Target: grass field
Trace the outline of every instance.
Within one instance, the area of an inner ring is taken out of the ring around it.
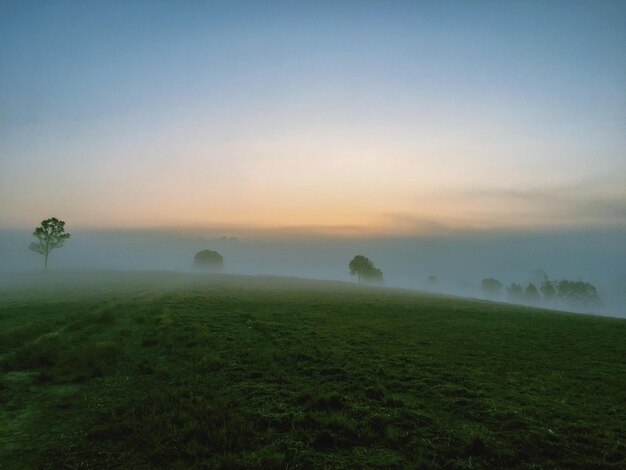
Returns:
[[[551,312],[517,306],[338,283],[266,277],[222,276],[164,273],[51,273],[3,283],[0,288],[0,468],[395,468],[626,468],[626,320]]]

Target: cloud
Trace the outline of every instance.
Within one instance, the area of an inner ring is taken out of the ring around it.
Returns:
[[[591,178],[571,184],[545,185],[527,189],[510,188],[474,189],[458,193],[457,198],[467,204],[492,216],[495,220],[508,221],[517,218],[521,224],[536,225],[593,225],[622,226],[626,225],[626,191],[625,178],[617,175],[603,177]]]

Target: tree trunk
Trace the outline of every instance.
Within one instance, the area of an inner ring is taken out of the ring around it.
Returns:
[[[48,254],[49,253],[46,253],[45,256],[44,267],[44,271],[47,271]]]

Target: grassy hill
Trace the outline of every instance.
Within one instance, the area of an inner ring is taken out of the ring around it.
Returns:
[[[340,283],[265,277],[223,276],[163,273],[53,273],[4,282],[0,288],[0,468],[190,468],[432,467],[466,468],[626,468],[626,320],[560,313],[516,306]]]

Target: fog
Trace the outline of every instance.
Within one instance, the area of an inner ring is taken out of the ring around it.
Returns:
[[[352,238],[323,236],[220,233],[208,230],[73,230],[67,227],[72,236],[65,246],[52,252],[49,261],[51,271],[83,270],[191,271],[194,254],[203,249],[215,250],[224,256],[224,273],[259,275],[279,275],[355,282],[348,272],[348,263],[355,254],[367,255],[383,272],[386,286],[423,290],[468,297],[485,297],[479,286],[482,279],[492,277],[503,283],[503,293],[494,300],[507,301],[506,286],[513,282],[526,286],[530,282],[537,282],[535,271],[542,270],[553,280],[590,281],[596,288],[603,303],[601,307],[582,309],[599,314],[626,317],[626,264],[624,256],[626,233],[621,230],[560,231],[556,232],[464,232],[396,238]],[[42,271],[42,257],[28,250],[28,245],[33,239],[29,230],[5,230],[0,232],[0,279],[9,280],[14,272]],[[436,284],[426,282],[429,276],[437,276]]]

